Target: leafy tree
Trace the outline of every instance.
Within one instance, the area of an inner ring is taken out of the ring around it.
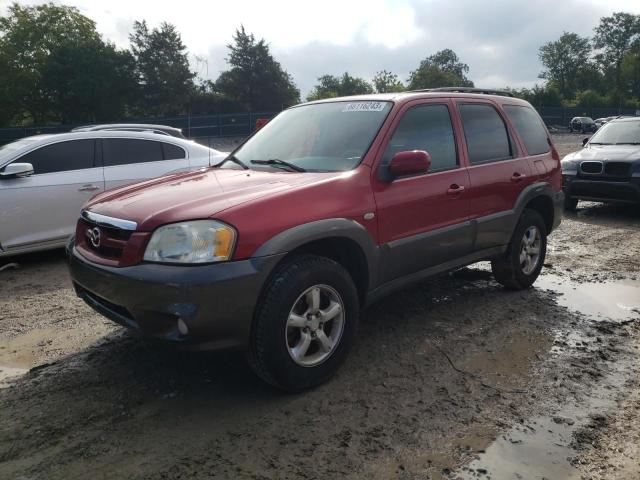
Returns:
[[[376,92],[380,93],[384,93],[397,92],[404,91],[406,87],[403,84],[399,79],[397,75],[385,70],[377,72],[373,79],[373,83],[375,87]]]
[[[610,100],[605,96],[600,94],[596,91],[588,89],[577,93],[575,105],[579,107],[587,108],[600,107],[605,107],[610,105]]]
[[[126,105],[133,101],[136,87],[134,70],[135,66],[133,58],[128,51],[119,51],[112,45],[98,41],[85,45],[66,44],[59,47],[48,57],[43,70],[43,87],[50,100],[52,110],[60,122],[67,123],[112,121],[123,117],[126,112]]]
[[[308,101],[345,96],[367,94],[373,93],[373,86],[362,78],[350,76],[346,71],[340,78],[332,75],[324,75],[318,78],[318,83],[307,97]]]
[[[456,53],[450,49],[444,49],[422,60],[419,66],[415,71],[411,72],[408,81],[410,90],[451,86],[454,87],[474,87],[473,82],[466,77],[469,70],[468,65],[460,61]]]
[[[263,110],[278,110],[299,102],[300,94],[291,77],[273,57],[264,39],[256,40],[253,34],[247,34],[243,25],[235,33],[233,39],[235,43],[227,45],[230,51],[227,61],[232,68],[222,73],[214,84],[216,92],[227,98],[234,100],[245,109],[254,111]]]
[[[558,88],[560,92],[565,98],[570,99],[574,97],[577,90],[588,86],[585,81],[593,74],[593,66],[590,60],[591,48],[589,38],[581,37],[574,33],[564,32],[558,40],[546,43],[539,50],[539,58],[546,69],[540,74],[540,78],[546,79]]]
[[[633,97],[640,98],[640,39],[634,42],[628,53],[624,57],[622,65],[622,76],[623,88],[630,93]]]
[[[622,95],[623,89],[623,65],[625,57],[631,50],[632,46],[640,37],[640,16],[622,12],[617,12],[609,17],[604,17],[600,19],[600,23],[595,29],[595,35],[593,41],[594,47],[600,51],[596,57],[604,73],[609,75],[612,79],[617,93]]]
[[[133,26],[134,32],[130,35],[131,49],[136,65],[136,72],[140,86],[138,109],[138,113],[149,115],[171,115],[183,113],[195,86],[193,81],[195,74],[190,70],[186,47],[183,43],[180,35],[175,26],[165,22],[161,24],[159,28],[149,29],[145,21],[140,22],[136,21]]]
[[[553,85],[539,85],[537,84],[532,88],[513,89],[507,88],[505,90],[510,92],[517,97],[527,101],[536,107],[546,106],[557,107],[561,107],[563,103],[563,99],[558,89]]]
[[[44,73],[51,54],[57,51],[64,45],[84,46],[102,42],[93,21],[79,13],[77,8],[57,5],[51,3],[35,6],[22,6],[14,2],[8,9],[8,14],[0,19],[0,59],[2,87],[0,91],[0,97],[3,101],[2,110],[6,99],[10,99],[7,105],[12,117],[23,112],[33,121],[37,123],[56,117],[52,111],[53,105],[44,84]]]

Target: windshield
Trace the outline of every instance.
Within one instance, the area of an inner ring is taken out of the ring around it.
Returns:
[[[307,171],[345,171],[355,168],[363,158],[392,106],[392,102],[364,101],[341,102],[343,101],[305,105],[292,108],[283,112],[267,124],[233,154],[239,160],[253,169],[257,164],[252,162],[263,162],[276,160],[280,162],[286,162]],[[281,163],[270,162],[268,166],[260,165],[261,168],[287,168]]]
[[[589,144],[640,144],[640,120],[635,120],[633,121],[623,121],[619,122],[613,121],[607,123],[591,137]]]

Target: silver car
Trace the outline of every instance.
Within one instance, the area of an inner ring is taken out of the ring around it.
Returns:
[[[90,131],[28,137],[0,147],[0,257],[63,246],[74,230],[82,205],[94,195],[107,189],[175,172],[213,165],[225,158],[226,154],[187,140],[149,132],[111,131]]]

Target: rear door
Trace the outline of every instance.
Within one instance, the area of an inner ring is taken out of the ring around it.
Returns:
[[[95,156],[95,139],[81,139],[50,144],[34,150],[16,159],[12,163],[32,163],[35,173],[29,177],[4,179],[0,180],[0,225],[0,244],[4,250],[15,250],[58,245],[65,241],[73,232],[83,204],[94,195],[104,190],[102,168]]]
[[[470,191],[468,197],[470,205],[470,217],[477,222],[476,236],[474,246],[475,251],[506,245],[509,241],[515,220],[514,206],[519,195],[525,187],[533,181],[532,174],[527,159],[521,151],[502,114],[497,105],[487,100],[464,99],[455,101],[464,133],[470,180]]]
[[[129,138],[102,138],[102,150],[104,166],[104,176],[106,188],[110,188],[132,183],[163,175],[167,173],[188,169],[189,165],[185,149],[172,143],[152,140]]]
[[[411,102],[399,114],[391,128],[392,132],[374,176],[373,184],[378,216],[379,240],[386,254],[381,270],[381,283],[440,264],[469,253],[472,240],[472,232],[468,218],[469,210],[467,192],[469,185],[468,174],[458,155],[458,139],[454,132],[451,111],[452,105],[447,99]],[[380,180],[379,170],[389,163],[395,153],[408,150],[426,150],[431,156],[432,162],[428,173],[396,179],[391,182]]]

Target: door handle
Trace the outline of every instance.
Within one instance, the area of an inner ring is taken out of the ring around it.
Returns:
[[[99,189],[99,187],[95,185],[87,184],[78,189],[78,191],[85,192],[90,192],[95,191]]]
[[[527,176],[518,172],[515,172],[511,177],[511,182],[517,183],[524,179]]]
[[[448,188],[446,193],[449,195],[453,195],[453,196],[461,194],[465,189],[465,187],[457,184],[453,184]]]

